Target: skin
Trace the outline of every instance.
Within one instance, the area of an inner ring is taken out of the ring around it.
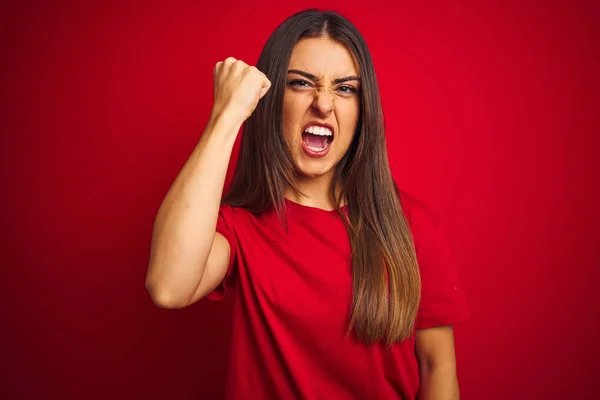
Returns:
[[[335,83],[336,78],[359,77],[358,67],[352,54],[344,45],[327,38],[307,38],[298,42],[293,49],[289,65],[283,102],[283,123],[284,135],[292,154],[294,163],[299,176],[298,182],[300,189],[307,196],[303,198],[292,192],[286,193],[286,197],[301,204],[326,209],[334,209],[327,195],[336,166],[348,150],[355,133],[360,114],[360,79],[355,79]],[[317,121],[331,124],[334,129],[334,138],[329,152],[324,158],[311,158],[302,149],[302,129],[309,121]],[[312,79],[298,72],[288,72],[291,70],[301,71],[314,76]]]
[[[419,365],[419,371],[421,382],[418,396],[419,400],[457,400],[460,398],[459,385],[457,376],[454,339],[454,335],[452,326],[442,326],[416,330],[415,339],[415,351]]]

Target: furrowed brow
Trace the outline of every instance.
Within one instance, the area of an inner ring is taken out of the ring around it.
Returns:
[[[304,71],[294,69],[290,69],[289,71],[288,69],[288,73],[294,73],[305,77],[311,80],[316,81],[317,79],[318,78],[314,75]]]
[[[291,69],[287,71],[289,72],[287,73],[294,73],[305,77],[313,81],[314,81],[318,80],[316,76],[307,72],[300,70],[295,69]],[[339,78],[334,80],[332,83],[337,84],[349,81],[361,81],[361,78],[357,76],[346,76],[348,77]]]
[[[361,82],[361,78],[360,78],[357,76],[349,76],[345,77],[334,80],[334,84],[343,83],[343,82],[352,81],[356,81]]]

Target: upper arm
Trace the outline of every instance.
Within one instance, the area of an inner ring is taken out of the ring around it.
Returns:
[[[450,325],[445,325],[424,329],[417,329],[415,335],[415,349],[420,368],[432,369],[436,368],[456,370],[456,362],[453,327]]]
[[[227,274],[230,263],[230,246],[228,240],[221,234],[215,231],[215,235],[203,273],[203,274],[197,287],[188,304],[192,304],[206,296],[217,288],[223,281]]]

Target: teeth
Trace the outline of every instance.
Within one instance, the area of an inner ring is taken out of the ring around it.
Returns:
[[[311,126],[305,130],[307,132],[315,135],[324,136],[332,136],[332,132],[327,128],[318,126]]]

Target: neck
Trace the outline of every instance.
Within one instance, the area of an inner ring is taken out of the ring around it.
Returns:
[[[296,203],[312,207],[328,210],[332,210],[336,208],[336,204],[332,203],[329,193],[333,175],[331,174],[327,174],[319,177],[311,177],[297,176],[296,181],[300,193],[298,193],[291,188],[288,187],[285,193],[285,197]],[[341,185],[338,183],[336,190],[336,196],[341,192]]]

